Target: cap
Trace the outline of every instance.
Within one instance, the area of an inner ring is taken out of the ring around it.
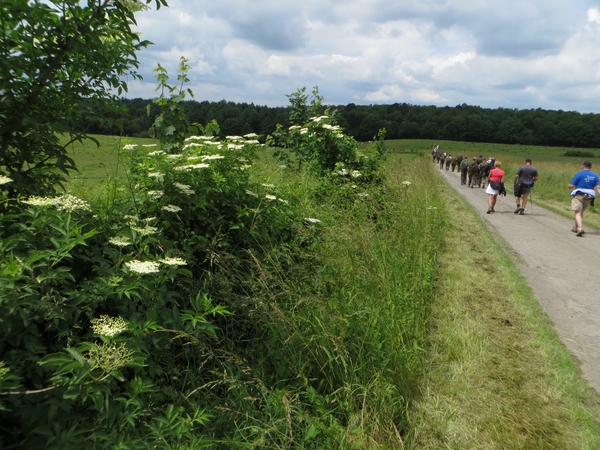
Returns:
[[[592,163],[589,161],[584,161],[583,164],[584,167],[590,167],[590,168],[592,167]]]

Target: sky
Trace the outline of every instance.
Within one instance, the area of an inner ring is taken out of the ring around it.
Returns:
[[[170,78],[175,82],[180,58],[187,58],[191,67],[189,85],[197,100],[242,102],[271,106],[288,106],[287,96],[303,86],[309,92],[317,85],[326,105],[407,103],[415,105],[455,106],[465,104],[488,108],[541,109],[600,113],[600,0],[239,0],[168,0],[169,7],[137,13],[138,31],[154,44],[137,54],[143,81],[130,81],[128,98],[152,98],[156,96],[153,70],[158,62],[169,71]]]

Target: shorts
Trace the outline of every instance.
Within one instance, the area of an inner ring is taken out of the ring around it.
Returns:
[[[586,210],[590,204],[592,200],[593,199],[584,199],[584,198],[583,194],[578,194],[572,197],[571,207],[571,210],[577,212],[581,211],[582,212]]]
[[[524,194],[530,195],[529,194],[531,193],[532,189],[532,187],[528,187],[524,185],[522,185],[521,188],[521,195],[519,195],[519,197]]]

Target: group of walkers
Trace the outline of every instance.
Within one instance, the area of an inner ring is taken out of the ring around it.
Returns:
[[[487,214],[494,214],[497,199],[499,195],[506,195],[505,185],[505,172],[501,169],[502,163],[491,157],[487,160],[480,155],[470,160],[466,156],[460,155],[455,158],[445,152],[441,152],[438,145],[432,149],[432,157],[434,162],[439,164],[440,170],[444,170],[460,171],[461,179],[461,184],[473,188],[477,185],[481,188],[485,188],[484,180],[487,179],[488,183],[485,191],[488,195],[488,207]],[[575,223],[571,231],[581,238],[585,232],[583,228],[583,213],[590,205],[594,206],[596,191],[600,196],[600,177],[591,170],[592,165],[591,161],[584,161],[582,170],[576,173],[568,187],[572,190],[571,195],[571,208],[574,213]],[[524,215],[528,200],[535,183],[539,178],[537,170],[532,164],[531,159],[526,159],[525,164],[518,169],[513,178],[515,200],[516,204],[515,214]]]

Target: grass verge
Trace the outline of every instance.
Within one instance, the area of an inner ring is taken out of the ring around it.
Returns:
[[[420,398],[414,403],[410,413],[411,429],[406,449],[600,449],[599,403],[594,393],[580,377],[578,367],[556,336],[545,314],[533,296],[526,282],[503,247],[503,241],[495,239],[472,209],[448,186],[441,183],[440,189],[446,194],[450,228],[455,231],[446,235],[443,249],[438,259],[437,297],[432,305],[427,366],[420,388]]]

